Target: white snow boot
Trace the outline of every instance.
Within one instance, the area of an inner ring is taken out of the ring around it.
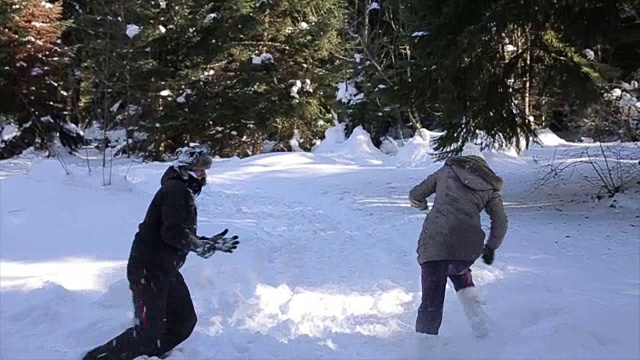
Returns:
[[[482,306],[486,304],[476,287],[472,286],[457,291],[457,295],[461,302],[466,316],[471,326],[474,335],[479,338],[484,338],[489,335],[488,322],[488,317]]]

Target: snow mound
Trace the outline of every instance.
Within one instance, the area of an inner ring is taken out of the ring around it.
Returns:
[[[556,146],[569,144],[567,142],[554,133],[550,129],[544,128],[546,129],[541,129],[537,130],[538,141],[541,146]]]
[[[371,140],[370,134],[359,125],[353,131],[350,137],[341,143],[340,138],[335,132],[337,129],[332,132],[329,132],[330,138],[318,145],[314,153],[330,157],[339,162],[345,162],[359,164],[382,164],[385,154],[375,147]]]
[[[98,301],[102,306],[115,309],[128,307],[131,303],[131,293],[128,280],[123,278],[116,281],[109,285],[107,291],[103,294],[101,296]]]
[[[391,138],[387,137],[385,137],[382,141],[380,147],[380,151],[387,155],[393,156],[397,155],[398,152],[401,146],[399,146],[397,141]]]
[[[346,141],[345,130],[346,123],[338,123],[324,131],[324,139],[313,150],[313,152],[318,153],[329,153],[334,152],[338,145],[342,144]]]
[[[3,293],[2,306],[3,310],[10,308],[12,309],[11,316],[3,317],[3,321],[27,324],[34,324],[43,325],[48,323],[65,321],[74,303],[75,304],[83,303],[84,299],[80,294],[73,292],[54,282],[43,282],[42,287],[22,293],[17,292]]]
[[[62,303],[71,301],[75,298],[82,298],[72,291],[57,283],[52,281],[43,281],[41,286],[27,292],[29,296],[25,298],[26,302],[22,305],[27,306],[31,305],[30,302],[37,303],[45,302],[53,306],[62,304]]]
[[[419,129],[415,134],[413,138],[408,141],[403,147],[399,148],[394,158],[397,166],[408,167],[414,167],[427,166],[432,164],[436,161],[432,158],[433,150],[432,141],[440,135],[439,133],[432,132],[425,129]]]

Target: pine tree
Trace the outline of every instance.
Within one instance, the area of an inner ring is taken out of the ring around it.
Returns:
[[[84,119],[84,126],[98,125],[102,132],[102,142],[103,158],[106,162],[106,149],[110,147],[115,148],[114,155],[135,152],[135,148],[150,146],[143,138],[135,144],[133,136],[145,122],[152,122],[159,114],[154,102],[158,85],[170,76],[170,72],[162,68],[150,47],[150,43],[163,33],[159,13],[163,8],[150,8],[147,2],[135,0],[120,0],[106,4],[101,1],[89,0],[84,3],[79,12],[75,15],[73,41],[76,46],[76,57],[80,59],[79,64],[79,117]],[[126,129],[127,138],[117,144],[113,144],[107,135],[113,129]]]
[[[615,69],[588,59],[583,52],[584,44],[599,38],[604,40],[614,31],[617,21],[615,2],[600,0],[585,1],[578,4],[572,1],[542,2],[517,1],[467,2],[459,0],[446,2],[411,0],[411,4],[414,26],[424,28],[429,33],[413,46],[416,63],[422,70],[408,87],[414,94],[406,100],[420,107],[422,112],[432,112],[438,115],[437,128],[447,133],[438,139],[437,148],[443,155],[459,153],[468,141],[481,141],[483,147],[502,147],[514,144],[520,148],[524,148],[535,135],[533,131],[535,118],[541,124],[558,104],[570,103],[581,109],[585,109],[600,97],[600,86],[616,76]]]
[[[382,1],[359,0],[350,2],[350,38],[354,38],[353,57],[353,75],[343,87],[349,86],[358,94],[341,101],[345,102],[347,126],[344,128],[349,136],[355,127],[361,126],[370,133],[374,145],[379,146],[382,139],[390,134],[401,136],[405,132],[407,124],[411,124],[415,121],[414,114],[402,107],[398,101],[402,91],[399,87],[400,79],[409,75],[407,66],[411,58],[405,39],[407,35],[404,0]]]
[[[83,140],[82,134],[75,125],[68,122],[66,109],[65,72],[68,56],[67,50],[58,43],[64,25],[61,21],[61,2],[50,3],[37,0],[14,1],[11,5],[16,12],[12,20],[8,24],[3,40],[9,50],[9,57],[6,61],[8,70],[3,78],[2,87],[6,97],[2,107],[2,111],[14,117],[19,129],[18,133],[0,146],[0,159],[6,159],[19,154],[30,146],[48,150],[50,155],[56,155],[54,143],[56,134],[64,147],[75,149]]]
[[[17,28],[3,25],[0,29],[0,113],[4,117],[12,117],[15,113],[15,104],[12,100],[14,91],[13,87],[9,85],[15,76],[15,70],[12,47],[14,46],[15,40],[18,36],[23,36],[23,33],[17,33]],[[15,24],[18,9],[13,0],[0,0],[0,23],[5,24]]]
[[[162,97],[162,108],[155,120],[158,126],[146,128],[157,138],[161,133],[168,146],[177,146],[188,141],[207,142],[219,155],[247,155],[261,152],[263,143],[271,139],[281,148],[300,147],[308,150],[331,122],[330,115],[335,105],[335,85],[345,67],[340,65],[343,50],[341,35],[345,24],[344,10],[340,1],[334,0],[321,2],[303,1],[242,1],[221,0],[212,2],[197,1],[176,20],[173,28],[150,45],[152,52],[164,51],[162,66],[177,69],[164,84],[167,96]]]

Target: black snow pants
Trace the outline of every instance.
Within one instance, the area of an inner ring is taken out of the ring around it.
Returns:
[[[135,319],[135,324],[113,339],[87,353],[83,360],[97,359],[104,360],[130,360],[142,355],[153,356],[160,356],[170,351],[189,337],[194,329],[197,319],[189,290],[181,274],[177,270],[168,276],[164,276],[149,274],[144,270],[137,271],[129,271],[128,276],[133,299]]]
[[[473,281],[470,267],[474,261],[455,261],[429,261],[421,264],[422,301],[418,311],[416,322],[416,332],[437,335],[443,319],[443,308],[445,296],[447,279],[448,277],[452,282],[456,292],[462,289],[475,286]]]

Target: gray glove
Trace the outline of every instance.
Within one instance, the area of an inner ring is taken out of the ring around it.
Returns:
[[[231,253],[236,250],[239,243],[238,236],[236,235],[229,237],[225,237],[228,232],[228,228],[223,231],[211,237],[205,237],[203,236],[199,237],[197,241],[194,241],[191,251],[195,252],[199,256],[206,259],[213,255],[217,251]]]

